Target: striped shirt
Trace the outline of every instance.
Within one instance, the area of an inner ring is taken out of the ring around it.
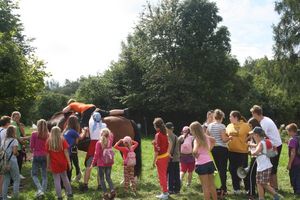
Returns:
[[[227,146],[227,144],[223,142],[221,135],[222,132],[226,131],[226,126],[223,124],[218,122],[214,122],[210,124],[209,124],[207,129],[210,135],[215,138],[216,142],[216,146],[228,147]]]

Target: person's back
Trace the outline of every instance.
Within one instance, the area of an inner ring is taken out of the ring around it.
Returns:
[[[224,142],[223,141],[221,135],[223,133],[221,132],[226,130],[226,126],[223,124],[218,122],[214,122],[210,124],[209,124],[207,129],[210,135],[215,138],[216,142],[216,146],[228,147],[226,146],[228,145]]]
[[[208,137],[207,135],[206,139],[208,146],[209,147],[202,146],[198,147],[197,153],[198,153],[197,157],[195,159],[195,164],[198,165],[202,165],[204,164],[212,161],[211,157],[209,151],[210,153],[210,142]]]
[[[262,127],[265,132],[266,136],[271,140],[276,147],[282,145],[282,142],[279,131],[278,130],[275,123],[274,124],[273,120],[268,117],[264,116],[260,122],[261,127]]]

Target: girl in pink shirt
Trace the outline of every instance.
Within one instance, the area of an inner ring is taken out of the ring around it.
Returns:
[[[213,175],[215,168],[212,160],[210,154],[210,152],[215,143],[215,139],[205,134],[203,130],[202,126],[198,121],[191,123],[190,128],[191,132],[194,137],[195,138],[194,143],[193,153],[195,157],[195,161],[196,167],[195,171],[199,176],[203,190],[204,194],[204,198],[205,200],[209,200],[212,198],[213,200],[217,200],[217,196]]]
[[[113,138],[113,134],[111,132],[108,128],[105,128],[100,131],[100,138],[99,140],[96,144],[95,151],[92,163],[90,167],[91,169],[93,166],[97,166],[99,170],[99,174],[101,186],[104,194],[103,197],[104,200],[109,199],[113,199],[116,195],[111,177],[111,171],[112,167],[114,160],[113,162],[114,157],[112,149]],[[109,186],[110,192],[107,192],[106,184],[105,183],[104,176]],[[106,152],[109,154],[111,159],[107,159]]]
[[[136,190],[136,184],[134,178],[134,163],[132,164],[128,164],[133,162],[129,162],[128,163],[129,159],[134,160],[135,158],[134,150],[137,148],[138,144],[139,143],[133,140],[132,140],[130,136],[125,136],[125,137],[117,142],[114,146],[114,148],[122,152],[123,157],[124,171],[124,182],[125,190],[126,192],[128,188],[131,181],[132,187],[132,189],[135,194]],[[122,142],[124,146],[120,146],[120,145]],[[131,152],[129,157],[128,156],[129,152]],[[131,155],[134,155],[134,157],[132,156]]]
[[[38,190],[36,196],[38,197],[43,195],[47,188],[47,156],[46,147],[45,145],[48,138],[49,134],[47,126],[47,122],[43,119],[40,119],[37,123],[37,131],[32,133],[30,141],[30,147],[33,154],[32,171],[31,170],[32,176],[32,178]],[[42,185],[40,182],[38,178],[38,174],[40,169],[41,169],[42,175]]]

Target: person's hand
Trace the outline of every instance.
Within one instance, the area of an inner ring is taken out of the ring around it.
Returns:
[[[291,170],[291,164],[288,164],[287,166],[287,170]]]
[[[70,170],[72,169],[72,165],[71,162],[68,162],[69,171]]]
[[[152,168],[155,168],[156,167],[155,162],[156,161],[153,161]]]
[[[230,142],[233,138],[233,136],[230,136],[228,137],[229,139]]]

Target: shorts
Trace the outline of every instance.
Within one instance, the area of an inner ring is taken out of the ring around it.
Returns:
[[[269,184],[270,182],[271,175],[272,169],[273,168],[269,168],[265,170],[258,172],[260,171],[257,171],[256,178],[256,183],[259,184]]]
[[[271,175],[277,174],[277,169],[279,164],[279,160],[282,148],[282,145],[278,146],[277,149],[278,155],[277,155],[274,157],[270,158],[270,160],[272,164],[273,165],[271,174],[273,174]]]
[[[181,162],[180,165],[180,171],[186,173],[184,172],[188,172],[189,173],[194,171],[195,167],[195,162],[189,163],[185,163]]]
[[[212,161],[209,162],[201,165],[196,165],[195,170],[195,172],[199,175],[206,175],[213,174],[215,170],[215,169],[214,165]]]

